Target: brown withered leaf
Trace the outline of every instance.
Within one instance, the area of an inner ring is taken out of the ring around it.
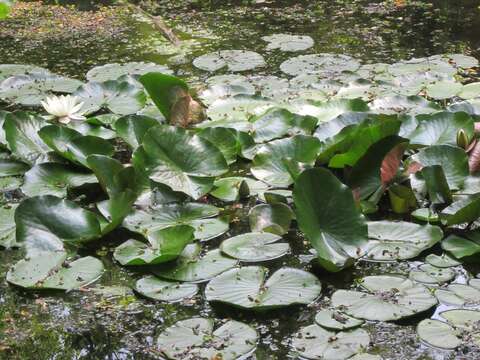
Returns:
[[[407,143],[400,143],[390,150],[383,160],[380,168],[381,178],[382,185],[387,185],[393,180],[396,175],[401,163],[402,158],[407,146]]]
[[[193,99],[189,93],[185,90],[181,88],[177,88],[175,92],[175,99],[173,102],[171,110],[171,116],[169,120],[170,124],[183,127],[187,127],[192,124],[197,124],[204,120],[206,116],[204,108],[200,103]]]

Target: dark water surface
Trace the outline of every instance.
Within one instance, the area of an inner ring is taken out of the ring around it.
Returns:
[[[461,52],[478,56],[480,44],[480,18],[479,1],[469,0],[406,1],[407,6],[393,7],[393,1],[269,1],[246,5],[249,1],[197,1],[193,4],[177,0],[145,1],[146,8],[163,16],[182,39],[181,48],[174,48],[149,23],[118,8],[109,9],[105,14],[115,19],[102,28],[84,24],[90,11],[98,13],[102,1],[62,1],[77,6],[67,14],[61,13],[66,22],[55,12],[42,12],[40,7],[33,12],[47,19],[58,19],[45,27],[41,20],[15,17],[0,24],[0,63],[30,63],[47,67],[57,72],[80,78],[93,66],[111,62],[150,61],[167,64],[188,80],[198,83],[208,75],[191,67],[191,60],[196,56],[217,49],[249,49],[264,54],[268,64],[261,73],[278,74],[278,65],[290,55],[278,52],[266,53],[261,36],[282,32],[310,35],[315,41],[315,46],[306,53],[329,52],[349,54],[367,62],[392,62],[406,58],[452,52]],[[120,232],[109,235],[109,240],[88,252],[103,257],[107,271],[95,291],[66,294],[31,294],[9,287],[3,278],[0,283],[0,359],[149,359],[160,358],[154,347],[156,336],[167,326],[192,316],[207,316],[238,319],[255,325],[262,336],[255,359],[279,359],[294,358],[288,347],[288,339],[299,327],[311,324],[317,310],[328,305],[328,296],[337,288],[349,288],[361,276],[390,272],[408,274],[408,264],[376,264],[360,263],[355,269],[336,274],[325,273],[309,264],[301,255],[307,253],[302,237],[293,230],[288,236],[294,254],[275,261],[273,268],[289,265],[310,269],[319,276],[323,285],[322,298],[311,306],[257,314],[208,305],[198,295],[192,299],[178,304],[165,305],[137,297],[129,289],[140,274],[115,265],[111,259],[111,250],[127,236]],[[480,354],[468,349],[461,349],[456,353],[431,349],[421,344],[415,336],[415,322],[407,323],[370,324],[366,326],[372,337],[371,353],[381,354],[385,359],[480,359]],[[208,245],[214,247],[225,238],[247,230],[246,212],[251,204],[246,203],[234,214],[241,219],[225,236]],[[23,254],[15,251],[0,251],[0,275]],[[78,21],[82,31],[73,31],[67,20]],[[460,270],[460,280],[467,271]],[[58,23],[68,24],[61,28]],[[70,13],[77,14],[73,20]]]

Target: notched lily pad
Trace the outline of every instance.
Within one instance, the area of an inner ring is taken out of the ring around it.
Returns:
[[[228,71],[235,72],[250,70],[255,68],[264,66],[265,62],[262,56],[256,52],[244,50],[221,50],[223,51],[214,52],[200,56],[194,59],[193,64],[197,68],[211,72],[219,70],[226,67]]]
[[[157,339],[157,347],[168,359],[183,360],[210,359],[235,360],[247,355],[255,349],[258,337],[257,331],[248,325],[234,320],[230,320],[219,326],[214,331],[214,320],[203,318],[191,318],[191,319],[180,321],[163,331]]]
[[[332,305],[341,311],[356,318],[375,321],[390,321],[412,316],[427,310],[436,305],[437,300],[424,285],[416,284],[410,280],[400,276],[388,275],[381,275],[379,276],[368,276],[362,279],[361,285],[365,288],[366,292],[347,290],[337,290],[332,296]]]
[[[135,291],[144,296],[151,299],[168,302],[176,302],[184,299],[193,297],[198,291],[198,286],[195,284],[166,281],[153,276],[145,276],[137,281],[135,285]]]
[[[334,330],[344,330],[354,328],[360,326],[365,322],[363,320],[354,318],[346,314],[333,310],[321,310],[316,314],[315,318],[315,322],[322,327],[327,329]]]
[[[72,261],[66,261],[67,257],[66,253],[62,252],[42,252],[33,257],[26,258],[16,263],[7,273],[7,281],[12,284],[29,289],[51,289],[69,291],[86,285],[98,279],[102,274],[104,270],[102,262],[95,258],[88,256]]]
[[[254,266],[245,267],[232,269],[214,278],[207,284],[205,292],[206,299],[211,302],[220,302],[246,309],[261,310],[280,307],[295,304],[308,304],[314,300],[320,295],[321,289],[320,281],[312,274],[298,269],[290,268],[281,268],[271,275],[270,278],[266,279],[268,269],[264,267]]]
[[[364,329],[356,329],[349,331],[335,332],[326,330],[315,324],[303,328],[296,334],[292,341],[292,346],[297,353],[303,358],[315,360],[340,360],[349,359],[354,355],[360,352],[368,347],[370,342],[370,336]]]
[[[288,243],[278,242],[281,238],[281,236],[269,233],[253,232],[235,236],[231,238],[224,240],[220,246],[221,251],[230,256],[244,262],[254,262],[265,261],[275,259],[284,255],[291,249]]]

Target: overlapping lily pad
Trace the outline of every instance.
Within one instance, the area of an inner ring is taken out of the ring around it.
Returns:
[[[407,222],[377,221],[368,223],[368,235],[370,239],[369,249],[365,259],[377,261],[386,261],[403,260],[413,258],[417,256],[423,251],[431,247],[440,241],[443,237],[443,233],[440,227],[432,225],[421,225]]]
[[[257,262],[275,259],[284,255],[290,250],[289,244],[284,242],[278,242],[282,238],[277,235],[269,233],[259,233],[253,232],[243,234],[224,240],[220,246],[221,251],[231,257],[246,262]]]
[[[288,205],[281,203],[276,203],[272,204],[263,204],[257,205],[251,209],[248,216],[249,216],[250,229],[253,231],[262,232],[267,232],[279,235],[285,234],[289,231],[291,222],[294,217],[293,212]]]
[[[354,291],[350,290],[337,290],[332,296],[332,305],[351,316],[361,319],[379,321],[391,321],[415,315],[429,309],[437,304],[437,300],[424,285],[416,284],[410,280],[400,276],[390,275],[381,275],[379,276],[368,276],[362,279],[361,284],[367,292]]]
[[[190,298],[198,292],[198,287],[196,284],[186,283],[181,283],[162,280],[154,276],[145,276],[137,281],[135,285],[135,290],[142,295],[150,299],[168,302],[174,302],[182,300],[186,298]]]
[[[229,270],[213,279],[207,284],[205,292],[206,299],[211,302],[220,302],[246,309],[262,310],[297,304],[308,304],[317,298],[321,291],[321,285],[319,280],[313,275],[309,273],[298,269],[290,268],[282,268],[273,273],[267,280],[266,277],[268,272],[267,268],[256,266],[248,266]]]
[[[187,360],[202,359],[210,359],[235,360],[250,353],[255,349],[258,336],[257,332],[250,326],[234,320],[230,320],[219,326],[214,330],[215,323],[213,319],[199,318],[193,318],[186,320],[180,321],[165,330],[157,339],[157,348],[169,359],[183,359]]]
[[[173,72],[166,66],[153,63],[137,62],[122,63],[124,64],[116,63],[108,64],[94,67],[87,72],[86,77],[89,81],[104,82],[110,80],[115,80],[125,75],[134,76],[139,76],[149,72],[159,72],[167,74],[172,74]]]
[[[187,245],[174,264],[168,266],[158,267],[151,270],[159,277],[166,279],[185,282],[204,282],[212,278],[237,265],[238,261],[222,254],[219,249],[209,251],[202,253],[202,247],[197,243]]]
[[[354,318],[343,313],[337,311],[331,310],[322,310],[316,314],[315,318],[315,322],[322,327],[331,330],[345,330],[357,327],[363,324],[364,322],[363,320]]]
[[[16,242],[16,226],[14,217],[16,209],[18,205],[14,204],[10,205],[6,205],[0,208],[0,246],[7,249],[13,247],[20,246]]]
[[[98,279],[102,274],[104,270],[102,262],[95,258],[88,256],[72,261],[66,261],[68,255],[64,252],[42,252],[34,256],[19,261],[7,272],[7,281],[13,284],[24,288],[33,289],[51,289],[68,291],[74,289],[84,286]]]
[[[370,340],[369,334],[364,329],[356,329],[349,331],[335,332],[324,329],[315,324],[303,328],[296,334],[292,341],[292,345],[298,354],[303,358],[315,360],[339,360],[350,359],[354,355],[368,347]]]
[[[434,347],[445,349],[453,349],[463,345],[467,345],[480,347],[480,333],[478,329],[478,324],[480,321],[480,312],[473,310],[459,310],[448,310],[440,313],[440,317],[446,321],[427,319],[419,323],[417,327],[417,332],[421,340]]]
[[[302,35],[278,34],[273,34],[275,35],[265,36],[261,38],[268,43],[266,50],[271,50],[278,49],[282,51],[293,52],[306,50],[314,45],[314,41],[310,36]]]
[[[470,279],[468,284],[453,283],[449,284],[446,288],[440,288],[435,291],[435,295],[441,303],[444,303],[448,305],[463,306],[475,306],[480,304],[480,285],[478,279]]]

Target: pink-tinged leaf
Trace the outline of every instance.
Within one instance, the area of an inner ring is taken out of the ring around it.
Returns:
[[[387,185],[393,180],[397,173],[398,169],[400,166],[403,155],[407,146],[407,143],[400,143],[390,150],[383,160],[380,168],[381,178],[382,185]]]
[[[407,175],[410,175],[414,174],[422,169],[423,167],[420,163],[413,161],[408,165],[407,172],[406,170]]]
[[[476,145],[478,141],[477,139],[474,139],[468,146],[465,150],[468,154],[469,153],[473,150]]]
[[[360,188],[358,187],[353,189],[352,190],[352,194],[355,202],[358,206],[360,203],[361,197]]]
[[[471,174],[475,173],[480,170],[480,142],[477,142],[473,148],[470,152],[468,161],[469,165],[469,169]]]
[[[474,125],[474,129],[475,133],[480,134],[480,122],[475,122]]]

